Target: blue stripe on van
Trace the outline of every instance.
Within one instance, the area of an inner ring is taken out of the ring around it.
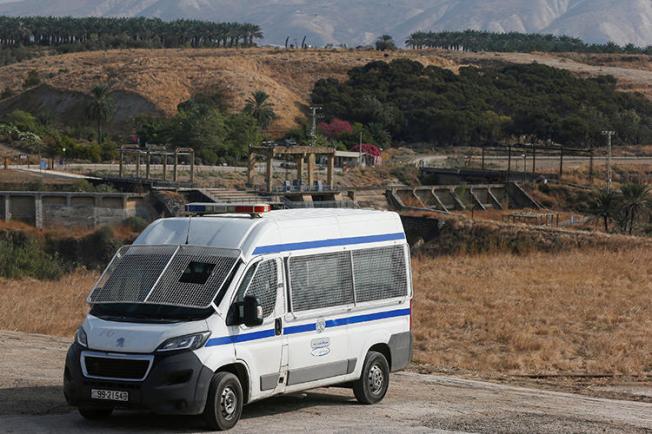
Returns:
[[[380,312],[326,321],[326,327],[328,328],[373,321],[410,315],[411,310],[409,308],[397,310]],[[214,338],[208,340],[205,346],[210,347],[237,343],[268,338],[276,336],[275,329],[267,330],[250,333]],[[314,331],[316,330],[316,323],[311,323],[300,325],[287,327],[283,329],[284,335],[296,334]]]
[[[355,316],[351,317],[332,320],[326,321],[326,327],[328,328],[342,326],[350,324],[355,324],[365,322],[369,322],[384,319],[397,317],[410,315],[410,308],[405,309],[390,311],[380,312],[369,314]]]
[[[312,331],[316,331],[316,323],[312,323],[308,324],[288,327],[284,328],[284,334],[288,335],[290,334],[294,334],[307,332]]]
[[[256,255],[279,253],[283,252],[304,250],[327,247],[331,247],[353,245],[389,241],[401,241],[406,239],[404,233],[387,234],[368,236],[342,238],[319,240],[306,242],[292,243],[264,246],[258,246],[252,254]]]
[[[274,337],[276,334],[274,329],[270,329],[272,330],[267,330],[250,333],[215,338],[209,339],[205,345],[207,347],[217,346],[249,341]]]

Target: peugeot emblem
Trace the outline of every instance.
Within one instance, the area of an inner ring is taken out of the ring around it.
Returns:
[[[116,346],[120,348],[123,348],[125,344],[125,338],[123,337],[116,339]]]

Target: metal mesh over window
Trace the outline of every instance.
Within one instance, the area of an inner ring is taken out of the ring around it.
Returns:
[[[388,247],[353,251],[353,266],[355,279],[356,302],[363,302],[401,297],[406,296],[408,292],[404,246],[392,246]]]
[[[204,247],[182,246],[172,261],[147,300],[147,303],[189,307],[209,307],[237,260],[237,256],[227,256],[232,252],[218,249]],[[191,262],[214,265],[212,272],[204,284],[196,283],[185,283],[180,280]]]
[[[345,305],[354,303],[353,288],[353,282],[351,270],[351,257],[349,252],[339,252],[326,254],[291,258],[289,264],[292,293],[292,305],[294,311],[303,311],[320,308]]]
[[[237,301],[242,302],[245,296],[252,295],[258,297],[263,309],[263,313],[265,318],[273,313],[276,305],[278,288],[278,268],[275,260],[270,260],[261,263],[257,268],[255,276],[251,279],[245,279],[237,297]]]
[[[111,263],[92,292],[88,300],[91,304],[112,303],[133,303],[167,305],[183,307],[204,308],[210,305],[234,266],[239,255],[238,251],[192,246],[129,246],[120,250]],[[188,273],[194,268],[201,275],[201,279],[188,278]]]
[[[103,303],[133,303],[144,302],[147,296],[177,249],[176,246],[127,246],[120,249],[90,295],[89,302],[94,304]]]

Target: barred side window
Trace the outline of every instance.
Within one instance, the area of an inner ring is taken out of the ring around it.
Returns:
[[[350,251],[290,258],[289,264],[290,280],[292,292],[292,305],[293,311],[301,311],[352,304],[354,303],[353,284]]]
[[[404,246],[392,246],[381,248],[353,251],[353,265],[355,276],[355,286],[357,302],[364,302],[401,297],[406,296],[408,290]]]
[[[269,260],[259,264],[256,268],[255,273],[252,278],[252,273],[253,269],[250,269],[244,279],[238,292],[237,301],[242,302],[246,296],[252,295],[258,297],[263,309],[263,316],[266,318],[273,313],[275,308],[277,299],[278,273],[276,260]]]

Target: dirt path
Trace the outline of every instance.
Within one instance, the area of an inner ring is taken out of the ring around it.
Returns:
[[[253,404],[247,408],[236,432],[444,432],[449,431],[518,433],[574,432],[579,433],[608,432],[652,433],[652,404],[594,398],[572,394],[509,386],[444,376],[424,375],[409,372],[395,375],[387,399],[381,405],[366,407],[356,404],[350,391],[338,389],[321,389],[302,394],[281,397]],[[0,345],[3,349],[0,358],[0,431],[5,432],[99,432],[201,432],[201,422],[195,418],[166,417],[120,412],[106,422],[92,424],[85,421],[64,404],[60,385],[63,362],[69,339],[5,332],[0,332]]]

